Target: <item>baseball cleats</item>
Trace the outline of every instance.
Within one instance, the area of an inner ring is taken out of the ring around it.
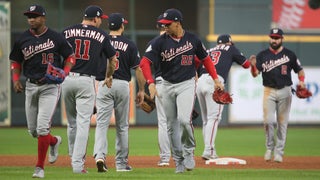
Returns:
[[[210,160],[220,158],[216,155],[202,155],[202,159],[205,160]]]
[[[34,175],[33,173],[32,178],[44,178],[44,170],[42,168],[38,167],[36,167],[34,171]]]
[[[192,171],[194,169],[195,165],[195,161],[193,157],[193,155],[188,155],[187,157],[186,155],[183,162],[185,167],[187,171]]]
[[[125,172],[132,171],[132,167],[128,165],[124,166],[126,167],[121,168],[117,168],[116,171],[119,172]]]
[[[270,161],[272,157],[272,151],[271,150],[267,150],[265,153],[264,158],[265,161]]]
[[[78,174],[86,174],[89,172],[85,169],[83,169],[79,170],[81,169],[77,170],[75,169],[74,168],[73,173]]]
[[[277,154],[275,154],[274,157],[274,161],[279,163],[283,162],[283,159],[281,155]]]
[[[183,173],[185,170],[185,166],[184,165],[179,163],[179,164],[176,165],[176,169],[175,173]]]
[[[57,143],[54,145],[50,146],[50,150],[48,162],[52,164],[53,163],[57,160],[58,156],[58,151],[59,147],[62,142],[62,138],[59,136],[55,136],[57,139]]]
[[[107,165],[106,167],[105,163],[103,159],[98,159],[96,162],[96,167],[97,165],[98,172],[107,172],[108,170]]]
[[[166,161],[160,160],[157,165],[160,167],[165,167],[170,165],[169,162],[170,161]]]

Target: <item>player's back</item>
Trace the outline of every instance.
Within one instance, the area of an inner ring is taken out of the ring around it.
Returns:
[[[68,40],[73,47],[74,48],[75,56],[77,60],[76,65],[72,68],[72,72],[84,73],[92,75],[96,74],[98,63],[102,58],[103,51],[107,51],[102,48],[106,48],[105,44],[109,43],[108,35],[102,30],[93,26],[89,25],[80,24],[76,24],[76,25],[66,28],[63,32],[64,37]]]
[[[245,62],[246,58],[234,45],[220,44],[219,44],[214,47],[207,50],[207,51],[213,62],[216,68],[218,74],[222,77],[223,77],[225,82],[227,81],[229,72],[233,62],[235,62],[240,65],[241,65]],[[208,72],[202,66],[202,68],[199,73],[199,74],[206,73]]]
[[[140,55],[139,54],[138,49],[134,42],[122,35],[120,36],[110,35],[110,42],[116,51],[118,62],[115,71],[113,75],[113,78],[118,79],[129,81],[131,80],[131,68],[134,68],[139,66]],[[105,66],[100,66],[99,64],[100,74],[102,71],[102,75],[105,74]]]

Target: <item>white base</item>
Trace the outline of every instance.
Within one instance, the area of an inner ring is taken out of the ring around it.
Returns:
[[[226,158],[221,158],[206,160],[205,163],[207,165],[213,164],[218,165],[231,165],[238,164],[245,165],[246,163],[246,161],[241,159],[234,158],[228,157],[224,157]]]

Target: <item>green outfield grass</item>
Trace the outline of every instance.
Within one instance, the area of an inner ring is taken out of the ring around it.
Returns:
[[[67,179],[71,180],[92,179],[164,179],[227,179],[297,179],[320,179],[320,170],[287,170],[267,169],[263,170],[251,169],[219,169],[197,168],[193,171],[182,174],[175,174],[173,168],[135,168],[134,171],[126,173],[118,173],[111,171],[105,174],[98,174],[95,169],[88,169],[90,173],[85,175],[71,174],[71,167],[48,167],[46,170],[45,179]],[[219,156],[263,156],[265,150],[264,145],[264,134],[262,126],[253,128],[219,128],[216,145]],[[285,156],[320,156],[320,128],[305,128],[289,127],[285,152]],[[37,149],[37,141],[29,136],[26,128],[0,128],[0,155],[36,155]],[[158,155],[157,128],[138,128],[134,127],[129,130],[130,156],[152,156]],[[33,171],[33,167],[0,167],[0,180],[11,179],[30,179]],[[52,135],[61,135],[64,142],[58,152],[62,155],[67,155],[67,136],[65,127],[57,128],[52,129]],[[201,130],[198,126],[195,130],[195,136],[197,141],[197,145],[195,155],[200,157],[203,147],[203,143]],[[108,135],[110,140],[109,149],[109,154],[114,156],[115,130],[112,126]],[[94,139],[94,128],[91,127],[88,148],[88,156],[92,156]]]
[[[298,180],[302,179],[307,180],[316,180],[320,178],[320,171],[302,170],[289,171],[287,170],[252,170],[254,169],[246,170],[242,170],[236,169],[232,170],[220,169],[211,169],[197,168],[190,172],[186,172],[182,174],[175,174],[172,168],[135,168],[133,172],[118,173],[114,171],[109,171],[106,173],[96,173],[95,169],[89,169],[89,174],[72,174],[70,168],[63,168],[51,167],[46,169],[45,174],[45,179],[50,180],[80,180],[111,179],[123,180],[127,179],[134,180]],[[32,168],[24,167],[9,167],[11,168],[5,167],[6,168],[0,167],[1,172],[0,175],[1,180],[31,179]]]

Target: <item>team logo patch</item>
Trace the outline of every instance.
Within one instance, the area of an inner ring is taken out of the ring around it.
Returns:
[[[150,52],[152,50],[152,46],[150,44],[149,46],[146,50],[146,52]]]
[[[297,63],[300,67],[301,65],[301,63],[299,59],[297,59]]]
[[[30,9],[30,11],[34,11],[36,8],[36,6],[31,6]]]
[[[203,49],[206,50],[206,46],[205,48],[204,44],[202,44]]]

